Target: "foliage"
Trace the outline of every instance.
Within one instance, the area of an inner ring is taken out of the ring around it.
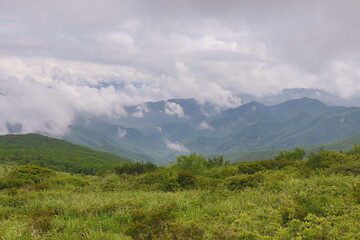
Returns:
[[[230,161],[228,160],[224,160],[224,156],[222,155],[220,155],[216,157],[208,158],[207,160],[204,164],[206,167],[211,168],[225,165],[229,165],[230,163]]]
[[[235,176],[227,178],[224,182],[224,186],[228,189],[233,191],[236,190],[241,190],[247,187],[255,187],[259,184],[264,181],[264,177],[262,174],[258,174],[250,175],[245,174],[243,175]]]
[[[23,165],[10,172],[8,175],[8,177],[16,179],[22,180],[27,183],[37,183],[43,179],[53,175],[55,174],[55,172],[47,168],[41,167],[34,165]]]
[[[177,182],[179,183],[180,187],[184,188],[191,187],[195,185],[195,175],[190,172],[185,171],[181,171],[178,175]]]
[[[157,168],[150,171],[135,175],[109,173],[105,175],[97,176],[59,172],[48,175],[47,170],[33,166],[20,166],[21,171],[11,165],[0,164],[0,181],[19,179],[20,185],[0,189],[0,239],[162,239],[166,240],[175,239],[309,239],[358,239],[360,207],[360,195],[359,154],[324,151],[312,155],[311,159],[296,161],[288,159],[264,160],[211,167],[203,165],[198,173],[183,170],[176,164]]]
[[[304,158],[306,154],[305,151],[305,150],[299,148],[295,148],[294,151],[283,151],[279,152],[278,156],[275,156],[274,159],[281,159],[296,160],[300,160]]]
[[[135,163],[127,163],[120,166],[117,166],[113,169],[115,169],[115,173],[119,175],[125,174],[134,175],[145,174],[143,173],[155,171],[157,168],[158,167],[154,164],[150,162],[142,163],[137,162]]]
[[[237,164],[238,166],[238,172],[241,174],[252,174],[265,170],[270,170],[281,169],[285,167],[290,166],[295,164],[294,161],[289,160],[285,159],[280,159],[276,160],[262,160],[251,162],[242,162]]]
[[[125,233],[135,239],[160,239],[160,235],[168,228],[170,221],[174,218],[173,213],[175,206],[174,204],[168,204],[157,209],[149,211],[143,211],[137,210],[133,211],[132,216],[134,223],[128,227]]]
[[[9,172],[7,176],[1,180],[0,181],[0,189],[5,188],[21,187],[22,186],[26,184],[37,183],[38,183],[46,178],[50,177],[55,175],[55,172],[49,169],[41,167],[34,165],[23,165]],[[45,187],[46,186],[41,184],[37,184],[32,186],[35,188],[40,189]]]
[[[0,163],[13,162],[20,165],[36,165],[49,168],[58,171],[64,171],[68,172],[90,174],[94,175],[104,170],[112,170],[114,166],[124,163],[127,163],[131,161],[115,155],[102,152],[99,152],[77,145],[60,140],[43,136],[36,134],[27,134],[25,135],[10,135],[0,136]]]
[[[356,144],[355,143],[352,150],[347,153],[350,154],[354,154],[352,155],[356,154],[360,154],[360,146],[359,146]]]
[[[186,171],[193,172],[191,173],[197,174],[201,173],[203,171],[205,164],[206,166],[206,161],[204,157],[202,155],[198,155],[195,153],[191,153],[187,156],[188,155],[183,155],[176,157],[176,166],[180,168],[181,170]]]
[[[145,174],[134,180],[135,188],[137,189],[158,190],[167,192],[176,190],[179,188],[179,184],[177,180],[177,175],[176,173],[166,169],[159,169],[158,171],[150,172],[152,173]]]
[[[346,162],[349,158],[349,156],[344,153],[334,151],[322,150],[318,153],[310,153],[307,163],[307,167],[308,166],[313,169],[322,168],[328,168],[332,165],[339,163],[342,164]]]

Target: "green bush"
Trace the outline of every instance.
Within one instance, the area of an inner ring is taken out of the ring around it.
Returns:
[[[46,209],[38,208],[31,212],[30,217],[31,219],[29,224],[31,228],[41,233],[42,234],[47,232],[51,230],[52,226],[52,224],[51,222],[54,215],[56,215],[56,211],[50,208],[44,208]]]
[[[143,174],[149,172],[155,171],[158,167],[154,164],[150,162],[142,163],[136,162],[138,163],[127,163],[123,165],[115,167],[115,173],[119,175],[125,174],[132,175],[136,175]]]
[[[260,183],[264,181],[264,176],[261,174],[252,174],[254,175],[242,174],[244,175],[235,176],[225,179],[224,183],[223,183],[226,188],[233,191],[236,190],[241,190],[247,187],[255,187],[259,185]]]
[[[0,189],[11,188],[18,188],[23,186],[27,184],[38,184],[43,180],[51,176],[55,176],[55,172],[49,169],[33,165],[23,165],[11,171],[7,176],[0,179]],[[43,186],[45,185],[39,184],[38,189],[42,188],[41,185]],[[34,186],[34,189],[38,187]]]
[[[219,179],[223,179],[228,177],[237,175],[238,173],[238,168],[234,165],[227,165],[229,166],[216,167],[211,169],[207,172],[207,176],[211,177],[212,178]]]
[[[205,231],[203,227],[199,227],[201,226],[195,224],[185,225],[181,223],[175,223],[177,224],[172,224],[169,230],[170,239],[177,240],[200,240],[205,239],[204,234]]]
[[[356,154],[360,154],[360,146],[359,146],[356,144],[355,143],[352,150],[348,152],[348,154],[355,155]]]
[[[136,239],[142,240],[143,239],[161,239],[161,235],[167,230],[170,224],[174,217],[173,212],[176,209],[175,204],[167,204],[169,205],[161,206],[160,208],[148,211],[135,210],[132,213],[133,224],[128,227],[125,232],[128,235]]]
[[[144,174],[140,176],[134,180],[135,187],[136,189],[151,190],[157,190],[169,192],[170,191],[174,191],[178,189],[179,188],[179,184],[177,180],[177,174],[169,169],[160,169],[157,171],[153,172],[145,174]]]
[[[55,172],[47,168],[41,167],[34,165],[23,165],[10,172],[8,175],[9,178],[14,179],[21,180],[25,182],[26,183],[38,183],[42,180],[51,176],[55,175]]]
[[[193,187],[195,184],[195,175],[190,172],[186,171],[181,171],[178,175],[177,181],[179,184],[181,188],[186,188]]]
[[[348,155],[344,153],[333,151],[322,150],[318,153],[310,153],[310,155],[306,164],[309,167],[313,169],[317,169],[328,168],[336,164],[342,164],[350,160],[351,160],[351,156]]]
[[[187,156],[188,155],[183,155],[176,157],[176,166],[181,170],[191,172],[195,174],[199,174],[203,171],[206,164],[206,160],[205,159],[202,155],[197,155],[196,153],[192,153]]]
[[[238,163],[238,173],[241,174],[252,174],[265,170],[272,170],[281,169],[285,167],[295,165],[295,162],[290,160],[284,159],[280,159],[276,160],[260,160],[252,162],[244,162]]]
[[[304,150],[299,148],[295,148],[294,151],[282,151],[278,154],[279,155],[274,157],[275,160],[283,159],[292,160],[300,160],[304,158],[306,154]]]
[[[224,160],[224,156],[222,155],[219,156],[210,158],[208,158],[204,165],[209,168],[213,168],[214,167],[228,165],[230,164],[229,160]]]

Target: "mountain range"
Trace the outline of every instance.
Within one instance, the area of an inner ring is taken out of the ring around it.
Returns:
[[[305,97],[304,98],[288,100],[278,104],[266,105],[256,101],[252,101],[232,109],[222,109],[210,103],[200,104],[194,99],[172,99],[164,101],[147,103],[126,108],[128,116],[117,119],[79,118],[71,127],[70,133],[64,136],[65,140],[97,150],[113,153],[137,161],[151,161],[158,164],[165,164],[173,160],[178,155],[194,152],[201,154],[224,154],[228,156],[235,156],[235,153],[243,152],[294,148],[317,144],[323,144],[335,141],[358,134],[360,134],[360,107],[330,106],[316,99]]]

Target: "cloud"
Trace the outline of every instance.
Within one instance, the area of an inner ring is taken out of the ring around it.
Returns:
[[[169,149],[174,151],[187,153],[190,152],[189,149],[180,143],[178,142],[171,142],[170,140],[166,139],[165,142],[167,146]]]
[[[59,134],[65,131],[76,115],[84,113],[116,117],[124,115],[123,106],[137,105],[149,101],[156,101],[174,98],[195,98],[200,103],[210,102],[222,108],[235,107],[243,103],[237,96],[241,93],[248,93],[260,96],[277,93],[286,88],[317,88],[347,98],[360,96],[359,77],[360,35],[357,24],[360,20],[359,1],[314,0],[310,1],[226,0],[222,1],[210,0],[189,1],[139,0],[130,1],[118,0],[80,0],[76,1],[64,0],[45,1],[41,0],[17,0],[13,1],[0,1],[0,52],[1,110],[10,110],[0,117],[0,132],[4,133],[18,129],[10,126],[22,126],[22,132],[40,131],[50,134]],[[178,117],[186,117],[184,111],[174,104],[163,110]],[[140,118],[147,111],[140,109],[132,115]],[[38,92],[36,97],[30,92]]]
[[[203,130],[209,130],[213,128],[207,123],[203,121],[199,124],[199,128]]]
[[[137,111],[132,114],[131,116],[137,118],[142,118],[144,117],[144,113],[150,112],[149,111],[149,110],[146,105],[147,104],[142,104],[136,107],[136,109]]]
[[[184,112],[183,108],[178,104],[174,102],[170,102],[166,101],[165,103],[164,110],[165,114],[169,115],[176,116],[179,118],[187,118],[187,117]]]
[[[118,131],[118,137],[121,138],[125,137],[127,134],[127,130],[123,128],[119,128]]]

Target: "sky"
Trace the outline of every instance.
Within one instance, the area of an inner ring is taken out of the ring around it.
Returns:
[[[22,132],[40,132],[52,135],[63,135],[79,113],[117,118],[127,115],[124,107],[145,102],[174,98],[196,98],[200,103],[209,102],[222,107],[233,107],[241,104],[240,92],[260,96],[275,94],[286,88],[317,88],[348,99],[360,95],[360,29],[360,1],[356,0],[191,0],[75,0],[0,0],[0,135],[20,126]]]

